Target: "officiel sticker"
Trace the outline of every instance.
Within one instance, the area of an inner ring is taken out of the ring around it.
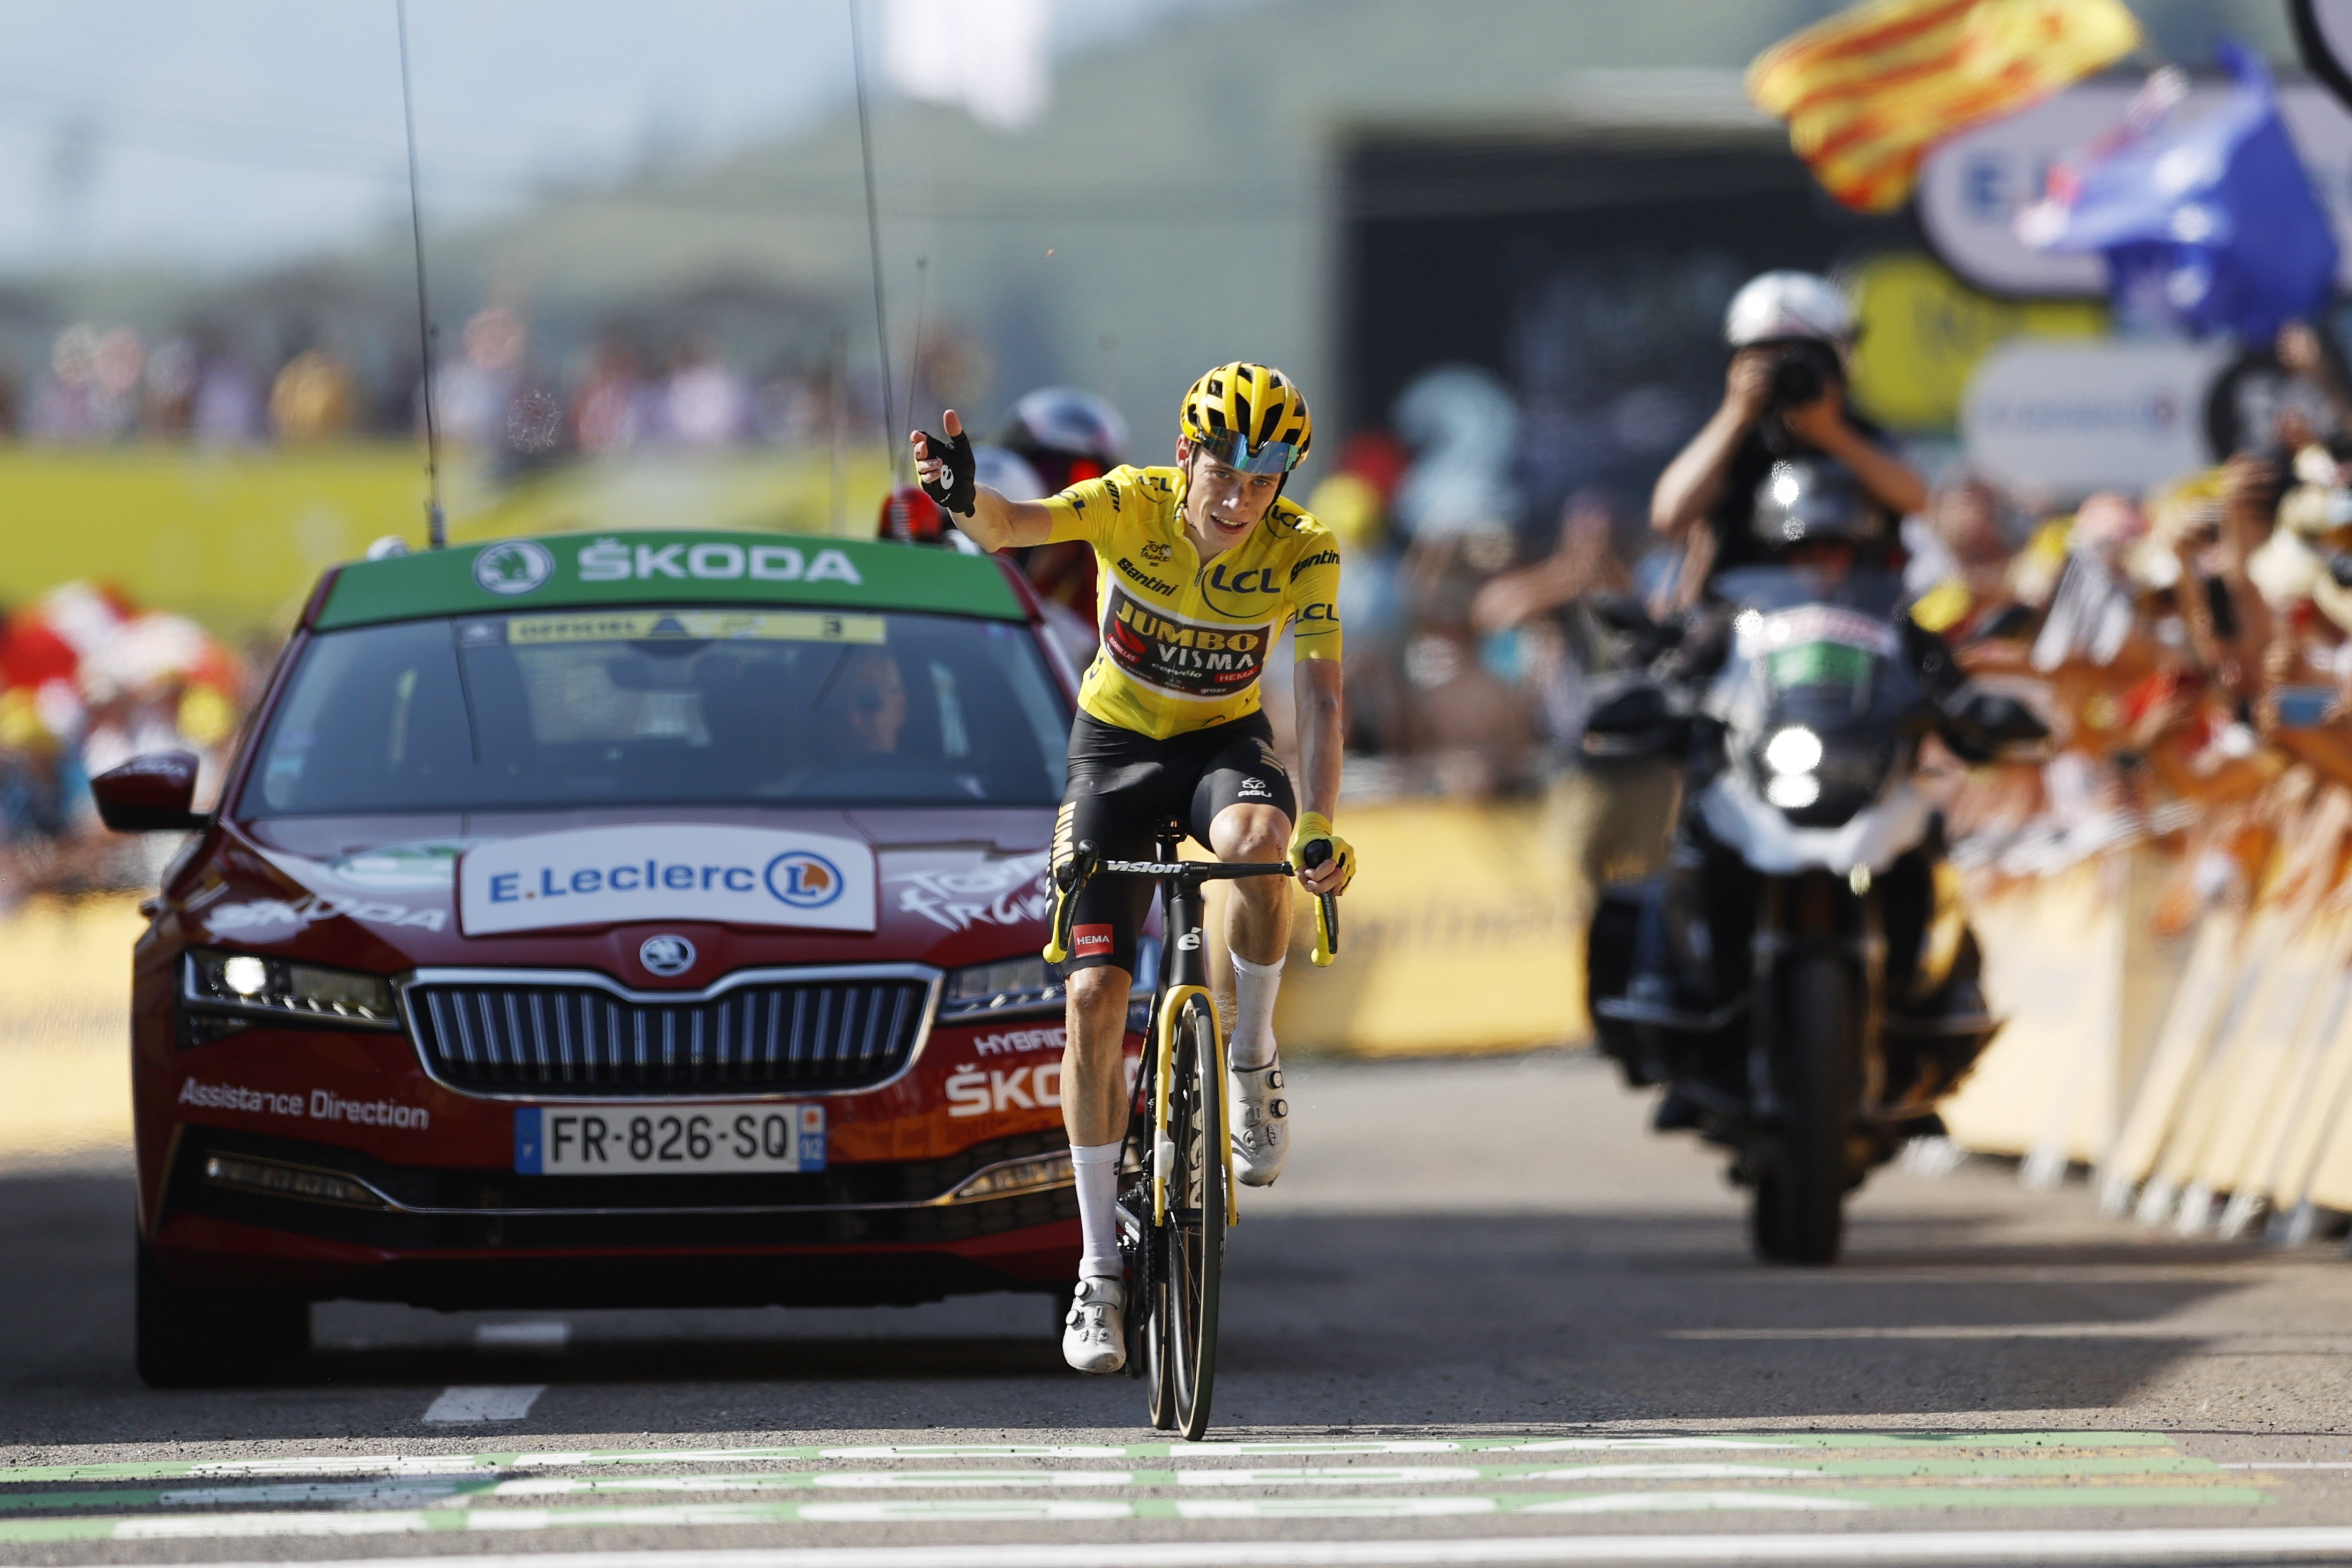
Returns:
[[[1113,952],[1115,931],[1111,924],[1076,925],[1073,929],[1072,952],[1076,957],[1108,955]]]
[[[712,825],[650,824],[583,829],[516,838],[473,847],[458,863],[459,928],[467,935],[646,921],[694,920],[725,923],[871,931],[877,926],[877,884],[873,853],[863,842],[836,836]]]
[[[1118,666],[1137,680],[1158,690],[1182,697],[1218,700],[1244,689],[1259,677],[1272,637],[1272,626],[1218,626],[1175,616],[1137,600],[1115,583],[1103,626],[1102,647]]]

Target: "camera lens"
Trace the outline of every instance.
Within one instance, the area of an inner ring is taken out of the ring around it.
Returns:
[[[1786,409],[1811,403],[1822,395],[1825,384],[1821,371],[1806,356],[1792,354],[1778,360],[1773,368],[1770,391],[1772,405],[1779,409]]]

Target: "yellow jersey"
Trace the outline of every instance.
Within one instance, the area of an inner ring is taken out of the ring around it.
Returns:
[[[1226,552],[1203,563],[1181,522],[1182,475],[1179,468],[1123,466],[1043,501],[1053,516],[1052,541],[1082,540],[1093,546],[1098,565],[1097,620],[1102,643],[1081,684],[1080,708],[1101,722],[1162,739],[1246,717],[1261,707],[1260,677],[1274,643],[1289,626],[1297,658],[1339,659],[1343,639],[1336,605],[1341,562],[1334,536],[1303,509],[1279,498],[1255,529]]]

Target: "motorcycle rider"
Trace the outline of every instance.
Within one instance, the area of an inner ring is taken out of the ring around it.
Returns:
[[[1882,582],[1899,561],[1898,518],[1927,504],[1923,479],[1886,448],[1882,433],[1847,409],[1844,395],[1853,317],[1834,286],[1808,273],[1771,272],[1750,281],[1727,309],[1725,336],[1733,351],[1723,405],[1661,475],[1653,495],[1653,530],[1685,548],[1674,598],[1687,618],[1668,636],[1679,645],[1653,672],[1696,693],[1709,682],[1728,651],[1732,609],[1706,592],[1721,574],[1746,567],[1793,568],[1822,599],[1837,603],[1859,573]],[[1702,1012],[1748,984],[1750,878],[1696,808],[1685,816],[1666,871],[1643,888],[1606,894],[1593,936],[1596,989],[1609,969],[1634,994],[1685,996]],[[1982,1015],[1974,939],[1967,933],[1936,831],[1876,877],[1885,940],[1887,1019]],[[1943,709],[1946,742],[1975,762],[2038,728],[2031,719],[1963,698],[1963,679],[1942,641],[1896,611],[1903,655],[1925,696]],[[1671,707],[1656,685],[1633,688],[1615,714],[1595,710],[1586,749],[1607,749],[1612,730],[1630,740]],[[1970,1047],[1906,1058],[1903,1068],[1930,1096],[1965,1072]],[[1654,1123],[1661,1131],[1704,1126],[1706,1113],[1679,1082],[1672,1082]],[[1604,1044],[1639,1081],[1654,1071],[1635,1035],[1603,1025]],[[1686,760],[1695,794],[1724,763],[1719,746],[1699,743]],[[1733,1093],[1743,1078],[1738,1062],[1726,1059]],[[1688,937],[1662,943],[1670,928]]]
[[[1884,433],[1849,408],[1845,391],[1855,328],[1850,306],[1833,283],[1814,274],[1786,270],[1763,273],[1740,288],[1727,307],[1724,336],[1732,352],[1724,400],[1713,416],[1659,475],[1652,498],[1651,519],[1654,532],[1685,551],[1675,597],[1679,608],[1695,604],[1703,584],[1719,570],[1778,560],[1780,551],[1754,529],[1755,497],[1776,463],[1810,460],[1846,471],[1889,522],[1927,507],[1925,479],[1888,449]]]

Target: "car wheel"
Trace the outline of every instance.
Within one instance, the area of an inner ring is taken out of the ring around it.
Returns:
[[[185,1290],[168,1280],[143,1241],[138,1247],[136,1268],[136,1369],[142,1383],[159,1388],[216,1386],[260,1381],[306,1352],[310,1343],[310,1302],[299,1298],[254,1292],[204,1292]]]

